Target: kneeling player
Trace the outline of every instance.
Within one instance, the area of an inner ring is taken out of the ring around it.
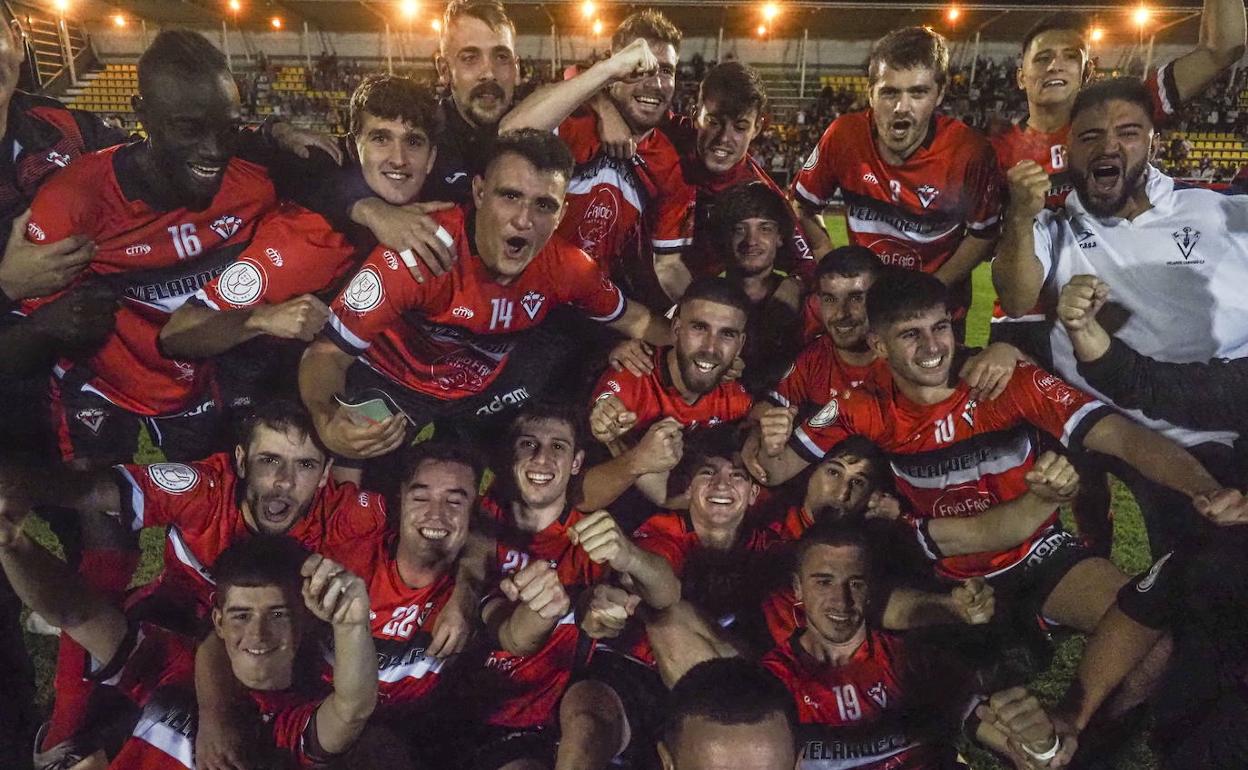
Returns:
[[[225,645],[235,686],[242,688],[265,727],[269,761],[299,767],[319,767],[347,751],[361,732],[376,703],[375,650],[368,628],[369,598],[363,582],[334,562],[306,553],[295,541],[265,534],[229,548],[214,565],[219,582],[212,615],[214,631]],[[0,521],[0,564],[23,602],[61,628],[91,654],[91,678],[115,687],[143,709],[137,725],[109,767],[123,770],[138,768],[192,768],[195,732],[193,675],[195,640],[150,624],[131,625],[118,607],[92,591],[21,530],[25,512],[6,499]],[[302,681],[295,666],[305,635],[312,630],[309,615],[333,625],[333,643],[341,661],[332,691]]]

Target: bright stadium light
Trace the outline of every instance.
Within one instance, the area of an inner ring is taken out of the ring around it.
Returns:
[[[54,4],[53,4],[58,13],[63,14],[67,12],[69,8],[69,0],[55,0]]]
[[[241,4],[239,0],[229,0],[228,7],[235,15],[241,11]]]
[[[431,26],[432,30],[436,33],[440,33],[442,28],[442,24],[440,19],[436,18],[431,20]]]
[[[114,25],[119,28],[124,28],[127,23],[126,17],[120,13],[116,13],[112,18]]]
[[[1089,37],[1092,43],[1096,43],[1101,41],[1104,36],[1104,30],[1098,27],[1096,27],[1090,30]]]
[[[278,30],[282,29],[283,25],[283,20],[279,17],[275,16],[271,18],[270,23],[274,30]]]
[[[955,6],[951,6],[948,10],[946,15],[949,22],[956,22],[960,16],[961,12],[959,8]]]
[[[1133,19],[1136,25],[1140,27],[1145,26],[1149,21],[1151,16],[1151,12],[1147,7],[1140,5],[1133,13]]]
[[[602,21],[595,19],[592,25],[592,31],[595,36],[601,36],[603,32],[604,27]]]
[[[417,0],[403,0],[400,4],[400,12],[402,16],[409,20],[413,19],[418,14],[419,6]]]
[[[762,15],[765,21],[769,23],[773,21],[779,14],[779,7],[774,3],[766,3],[762,9]]]
[[[596,13],[596,4],[591,0],[584,0],[581,6],[581,13],[584,18],[589,19],[593,18]]]
[[[759,37],[765,37],[767,33],[767,27],[761,23],[757,28],[756,32]]]

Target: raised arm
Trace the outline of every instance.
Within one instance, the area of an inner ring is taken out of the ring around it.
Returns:
[[[1050,181],[1048,175],[1040,165],[1030,160],[1025,160],[1008,170],[1009,202],[1004,214],[1001,234],[992,264],[993,283],[1003,310],[1012,317],[1019,317],[1029,312],[1037,303],[1045,278],[1043,266],[1036,254],[1035,218],[1044,208]]]
[[[505,595],[488,601],[482,611],[482,618],[486,627],[494,636],[503,650],[515,655],[531,655],[540,651],[561,619],[569,613],[571,602],[559,579],[557,572],[545,560],[534,560],[521,570],[500,582],[500,588]]]
[[[653,609],[663,610],[680,600],[681,585],[667,560],[656,554],[640,549],[620,529],[613,517],[606,511],[599,511],[576,523],[569,532],[569,537],[582,548],[594,563],[610,565],[617,573],[628,575],[632,581],[631,590]]]
[[[610,83],[632,77],[645,75],[658,69],[658,63],[645,39],[638,38],[621,50],[573,78],[542,87],[512,109],[499,124],[499,132],[525,128],[532,128],[548,131],[554,130],[565,119]]]
[[[1198,95],[1221,73],[1235,64],[1243,56],[1248,32],[1245,17],[1245,6],[1242,0],[1204,0],[1198,44],[1193,50],[1175,60],[1172,66],[1175,84],[1181,101],[1186,102]]]
[[[793,197],[792,205],[800,226],[807,240],[810,249],[817,259],[828,253],[832,248],[832,243],[823,218],[823,208],[816,205],[800,197]]]
[[[583,510],[597,510],[611,505],[633,485],[662,487],[665,493],[668,474],[679,462],[683,454],[683,435],[681,425],[673,418],[666,418],[651,425],[636,445],[607,461],[594,466],[584,472],[578,506]],[[601,414],[594,416],[601,422]]]
[[[1192,498],[1202,495],[1212,495],[1223,487],[1205,469],[1198,460],[1179,445],[1158,433],[1118,414],[1111,414],[1098,421],[1088,432],[1082,443],[1085,448],[1118,458],[1126,462],[1150,480],[1180,492]]]
[[[332,626],[334,654],[333,691],[316,710],[316,736],[321,748],[335,756],[348,750],[362,732],[376,705],[378,691],[377,656],[369,621],[369,598],[364,581],[329,559],[312,554],[301,569],[304,579],[302,591],[305,604],[311,613]]]
[[[657,346],[671,345],[673,341],[670,323],[665,319],[653,313],[641,303],[626,300],[625,309],[619,318],[607,324],[610,328],[633,339],[640,339]]]
[[[160,347],[167,356],[188,359],[208,358],[219,355],[258,336],[267,335],[284,339],[296,339],[310,343],[328,320],[329,310],[323,301],[310,293],[275,305],[267,305],[218,311],[200,304],[186,303],[174,313],[159,334]]]

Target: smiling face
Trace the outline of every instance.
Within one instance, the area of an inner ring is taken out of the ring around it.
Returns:
[[[837,519],[864,514],[872,492],[871,469],[868,461],[846,455],[827,459],[818,465],[808,481],[803,507],[813,515],[830,515]]]
[[[206,73],[189,79],[173,71],[152,72],[150,91],[136,101],[136,112],[147,133],[154,167],[165,173],[171,199],[164,204],[200,208],[209,204],[220,189],[228,164],[235,154],[242,123],[238,90],[229,73]]]
[[[518,63],[514,48],[514,31],[509,25],[501,24],[495,29],[480,19],[462,14],[450,24],[442,37],[439,54],[435,62],[440,79],[448,85],[455,105],[462,116],[471,124],[480,127],[495,126],[512,106],[515,88],[519,76]]]
[[[760,489],[750,476],[738,454],[731,459],[723,457],[709,457],[694,470],[689,487],[690,514],[697,527],[714,530],[735,529],[739,527],[750,505],[754,504]]]
[[[436,149],[425,130],[397,119],[384,119],[366,112],[361,115],[360,132],[352,136],[364,178],[371,190],[388,203],[395,205],[404,205],[417,199],[426,176],[432,167],[436,154]]]
[[[863,352],[867,350],[867,329],[866,296],[872,282],[872,277],[866,273],[851,277],[832,274],[821,276],[819,280],[818,296],[819,302],[818,311],[826,331],[836,348],[848,352]]]
[[[780,223],[768,218],[752,217],[735,223],[730,238],[733,264],[737,271],[746,276],[758,276],[770,274],[773,269],[782,240]]]
[[[479,256],[486,267],[500,283],[509,283],[519,276],[546,244],[557,226],[564,211],[564,198],[568,181],[561,172],[539,170],[525,158],[513,153],[505,153],[496,159],[487,170],[485,176],[474,178],[473,192],[476,205],[475,232]]]
[[[1139,203],[1132,198],[1142,197],[1148,162],[1155,134],[1151,117],[1135,102],[1112,99],[1080,111],[1072,125],[1069,151],[1072,177],[1081,202],[1095,216],[1124,216]]]
[[[804,553],[793,584],[798,599],[804,605],[809,631],[833,643],[849,642],[864,627],[869,585],[868,557],[857,545],[833,545],[819,544],[811,547]]]
[[[739,115],[729,115],[713,97],[707,96],[700,103],[695,114],[696,142],[696,152],[707,171],[714,175],[725,174],[745,159],[751,144],[763,127],[763,120],[757,108],[750,108],[746,113]]]
[[[468,536],[471,514],[477,495],[476,479],[472,468],[462,463],[442,460],[428,459],[421,463],[402,484],[400,491],[400,548],[421,565],[428,566],[451,563],[458,555]]]
[[[310,436],[293,429],[280,430],[261,424],[254,429],[248,447],[235,447],[235,457],[238,476],[244,481],[243,518],[252,530],[264,534],[283,534],[289,531],[308,511],[320,487],[325,484],[328,473],[327,459]]]
[[[745,339],[746,314],[738,308],[702,299],[693,299],[682,303],[678,315],[673,321],[676,359],[681,379],[686,389],[697,394],[708,393],[720,384],[723,376],[742,349]]]
[[[955,346],[955,341],[950,315],[944,307],[936,306],[909,319],[894,322],[872,332],[868,337],[878,356],[887,360],[893,376],[908,383],[922,387],[941,387],[947,384]]]
[[[650,49],[658,61],[658,70],[653,74],[612,83],[608,89],[608,94],[619,112],[634,133],[640,135],[658,125],[666,115],[674,95],[677,58],[675,46],[667,42],[648,41]]]
[[[302,604],[298,597],[288,596],[278,585],[264,585],[255,587],[229,586],[224,599],[211,613],[215,632],[224,644],[234,675],[244,687],[257,690],[281,690],[291,686],[294,662],[301,636],[299,623]]]
[[[1029,105],[1035,107],[1071,103],[1090,73],[1088,52],[1080,34],[1073,30],[1054,29],[1040,33],[1031,40],[1023,55],[1017,78],[1018,87],[1026,92]]]
[[[573,428],[561,419],[529,419],[522,422],[515,431],[513,474],[513,479],[522,502],[527,506],[536,507],[553,504],[564,497],[572,477],[580,472],[585,452],[577,450]]]
[[[880,63],[876,81],[871,85],[869,96],[878,148],[887,162],[898,163],[910,157],[920,146],[927,136],[935,110],[943,100],[944,89],[937,85],[936,73],[926,66],[899,70],[885,63]]]

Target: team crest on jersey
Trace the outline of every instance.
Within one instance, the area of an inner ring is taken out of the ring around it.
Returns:
[[[246,306],[252,304],[262,295],[267,278],[260,266],[247,260],[235,263],[226,269],[218,279],[218,292],[223,299],[235,306]]]
[[[354,311],[361,313],[367,313],[380,305],[385,297],[381,278],[374,268],[366,267],[353,278],[344,293],[344,299],[347,306]]]
[[[196,486],[199,478],[198,472],[190,466],[179,463],[156,463],[148,467],[148,474],[152,481],[159,487],[172,494],[179,494],[187,491]]]
[[[923,207],[927,209],[940,193],[938,189],[930,185],[922,185],[915,189],[918,196]]]
[[[243,223],[242,219],[236,216],[231,215],[227,215],[218,218],[210,225],[211,229],[223,239],[221,240],[227,240],[236,233]]]
[[[536,315],[540,310],[546,298],[543,294],[534,291],[530,291],[524,295],[521,301],[522,306],[530,320],[534,320]]]
[[[75,414],[75,418],[87,428],[92,434],[97,435],[107,415],[103,410],[96,408],[86,408],[80,410]]]
[[[810,171],[814,169],[818,162],[819,158],[819,147],[816,145],[811,152],[803,166],[803,170]]]
[[[808,420],[809,427],[820,428],[828,426],[835,422],[839,414],[839,406],[838,401],[834,398],[826,404]]]
[[[1200,231],[1194,229],[1189,226],[1186,226],[1172,233],[1172,237],[1183,256],[1185,260],[1190,259],[1194,248],[1201,236]]]
[[[67,155],[54,150],[47,155],[46,160],[55,165],[62,168],[68,166],[72,159]]]
[[[1145,578],[1135,585],[1138,593],[1145,593],[1151,590],[1155,584],[1161,570],[1165,564],[1173,555],[1173,550],[1154,563]]]
[[[882,709],[887,708],[888,699],[886,690],[884,686],[883,682],[878,682],[867,690],[868,696]]]
[[[282,267],[284,263],[283,257],[281,255],[275,248],[269,247],[265,249],[265,254],[275,267]]]

